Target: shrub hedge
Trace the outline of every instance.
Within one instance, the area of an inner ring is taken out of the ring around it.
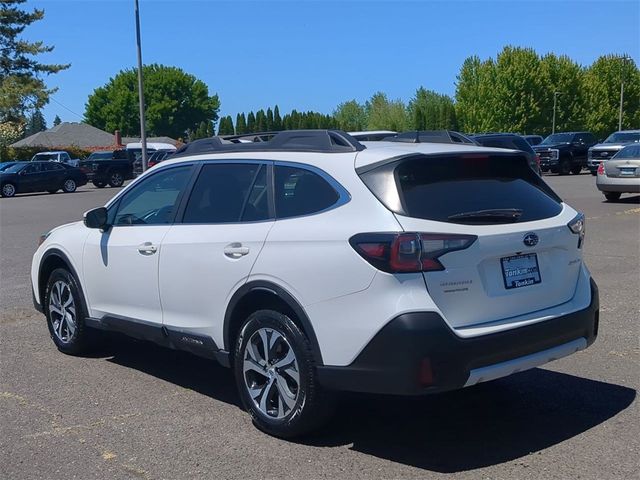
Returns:
[[[60,150],[68,152],[71,157],[74,158],[83,159],[89,156],[92,151],[73,146],[67,146],[63,147],[20,147],[16,148],[8,147],[4,147],[0,148],[0,162],[15,161],[28,161],[37,153],[45,151],[56,151]]]

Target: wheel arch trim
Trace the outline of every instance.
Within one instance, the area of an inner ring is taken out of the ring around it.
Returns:
[[[38,277],[37,281],[38,289],[38,298],[40,301],[43,309],[45,300],[44,296],[46,289],[46,279],[42,279],[43,273],[43,268],[47,260],[52,257],[58,257],[63,262],[75,279],[78,287],[79,293],[84,304],[88,309],[88,304],[82,288],[81,281],[76,269],[67,254],[66,254],[61,250],[57,248],[50,248],[42,255],[38,269]],[[44,283],[45,288],[41,288]]]
[[[233,313],[238,305],[245,297],[253,292],[260,291],[270,293],[288,305],[294,312],[310,342],[314,359],[317,365],[323,365],[322,356],[318,341],[315,332],[308,316],[301,304],[286,290],[277,284],[263,280],[255,280],[247,283],[240,287],[232,296],[227,306],[224,317],[223,332],[223,339],[224,349],[229,352],[233,349],[230,336]]]

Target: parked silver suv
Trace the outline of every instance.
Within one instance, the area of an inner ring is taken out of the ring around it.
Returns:
[[[588,157],[587,166],[594,177],[597,173],[598,167],[602,161],[609,160],[618,152],[627,145],[640,142],[640,130],[624,130],[612,133],[604,142],[595,145],[588,150]]]

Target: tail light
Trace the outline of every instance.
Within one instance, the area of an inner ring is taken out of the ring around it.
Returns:
[[[604,162],[600,162],[600,163],[597,170],[597,174],[600,175],[605,175],[605,171]]]
[[[573,234],[578,235],[578,248],[582,248],[581,247],[584,241],[585,233],[585,218],[584,214],[580,213],[571,221],[567,225]]]
[[[390,273],[403,273],[445,270],[438,258],[449,252],[465,249],[472,245],[478,237],[474,235],[446,234],[416,233],[403,233],[364,233],[353,236],[350,240],[352,247],[368,262],[380,270]]]
[[[149,168],[150,168],[156,165],[156,162],[151,160],[149,160],[147,166]]]

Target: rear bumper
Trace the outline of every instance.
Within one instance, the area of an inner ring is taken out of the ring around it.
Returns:
[[[585,348],[594,342],[598,331],[599,309],[599,295],[595,282],[591,279],[591,303],[586,309],[531,325],[474,338],[460,338],[452,331],[438,313],[428,312],[409,313],[398,316],[378,332],[351,365],[343,367],[324,366],[318,367],[319,382],[329,389],[386,394],[419,395],[451,390],[500,377],[536,366]]]
[[[596,185],[599,190],[604,192],[639,193],[640,191],[640,178],[636,177],[611,177],[603,175],[599,175],[597,178]]]

